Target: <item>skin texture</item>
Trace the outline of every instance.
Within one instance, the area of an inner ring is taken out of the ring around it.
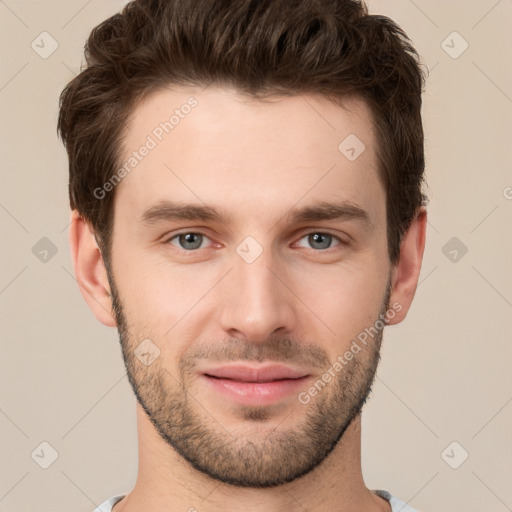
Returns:
[[[154,93],[135,108],[125,134],[123,162],[146,141],[149,134],[192,96],[198,103],[115,188],[114,234],[110,268],[106,267],[90,226],[73,213],[70,240],[77,278],[84,296],[100,323],[118,328],[128,375],[138,401],[139,471],[135,489],[114,508],[115,512],[175,510],[222,511],[340,510],[390,511],[389,504],[366,488],[361,471],[361,408],[368,396],[377,366],[382,335],[381,330],[305,405],[295,392],[267,405],[240,405],[207,384],[201,373],[214,366],[235,361],[255,366],[271,362],[280,362],[309,375],[300,391],[307,391],[364,330],[372,326],[396,304],[386,323],[393,325],[404,320],[415,293],[425,244],[426,212],[422,208],[404,236],[399,264],[391,267],[387,254],[385,193],[377,172],[376,149],[371,114],[363,101],[347,98],[342,108],[317,94],[257,101],[225,88],[177,88]],[[224,220],[161,220],[144,223],[142,214],[161,201],[209,205],[230,217]],[[287,216],[292,209],[345,200],[366,210],[369,222],[346,218],[295,223]],[[356,134],[366,149],[352,162],[337,149],[349,134]],[[143,364],[133,351],[147,338],[160,352],[150,365]],[[260,256],[250,263],[241,256],[240,247]],[[203,233],[202,237],[177,237],[186,233]]]

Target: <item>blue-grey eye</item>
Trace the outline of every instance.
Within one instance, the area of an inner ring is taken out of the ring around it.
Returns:
[[[170,243],[177,238],[179,245],[178,247],[187,250],[194,250],[200,248],[202,244],[204,236],[200,233],[188,232],[187,233],[183,233],[176,235],[169,240]]]
[[[315,232],[316,233],[311,233],[303,237],[301,240],[307,238],[308,244],[314,249],[322,250],[329,249],[333,241],[337,242],[336,246],[340,243],[338,239],[334,236],[327,233]]]

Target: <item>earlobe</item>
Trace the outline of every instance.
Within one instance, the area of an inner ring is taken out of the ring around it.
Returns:
[[[72,211],[69,239],[75,274],[81,293],[98,320],[106,326],[114,327],[117,325],[112,307],[111,292],[102,255],[95,238],[92,228],[88,222],[81,218],[77,211]]]
[[[392,290],[389,303],[390,307],[395,303],[399,304],[401,308],[396,307],[396,313],[393,317],[388,319],[387,324],[392,325],[400,323],[406,316],[416,292],[424,251],[426,239],[426,235],[427,213],[425,207],[421,207],[416,216],[411,223],[402,240],[399,260],[392,272]]]

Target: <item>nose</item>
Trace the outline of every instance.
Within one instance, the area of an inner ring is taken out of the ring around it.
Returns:
[[[294,296],[288,285],[286,277],[277,267],[270,251],[263,251],[256,261],[249,263],[235,255],[234,262],[234,267],[225,281],[222,293],[223,300],[220,318],[221,327],[228,336],[255,342],[266,342],[270,336],[279,334],[283,335],[292,331],[295,327],[297,319],[293,301]]]

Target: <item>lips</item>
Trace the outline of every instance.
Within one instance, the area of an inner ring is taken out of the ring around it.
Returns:
[[[264,406],[279,403],[286,399],[290,404],[291,397],[295,396],[306,384],[311,377],[307,372],[282,365],[275,364],[256,367],[238,364],[234,364],[208,369],[201,373],[201,381],[213,392],[232,402],[247,406]]]
[[[207,376],[222,379],[227,379],[241,382],[254,383],[266,383],[278,380],[291,379],[299,379],[307,376],[307,373],[293,368],[282,365],[274,365],[259,367],[252,367],[244,365],[230,365],[215,368],[202,372]]]

